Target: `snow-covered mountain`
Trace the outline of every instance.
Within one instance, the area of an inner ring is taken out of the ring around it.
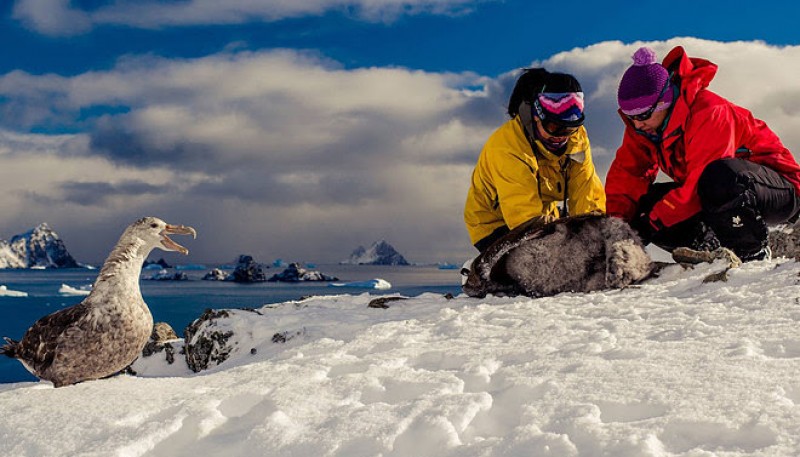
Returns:
[[[0,240],[0,268],[75,268],[80,266],[66,249],[58,234],[49,227],[47,223],[43,223],[25,233],[13,236],[10,241]]]
[[[799,261],[780,259],[747,263],[730,271],[722,261],[686,269],[674,264],[662,270],[660,277],[626,289],[587,293],[567,293],[536,299],[522,297],[450,298],[430,293],[369,308],[376,295],[332,295],[221,313],[207,334],[224,336],[230,351],[223,362],[195,374],[175,349],[173,365],[163,353],[136,361],[137,377],[125,375],[56,389],[46,382],[0,385],[0,456],[205,456],[248,457],[252,456],[535,457],[784,457],[800,455],[800,314]]]
[[[374,243],[366,250],[362,245],[355,249],[347,260],[341,262],[342,264],[369,265],[409,265],[406,259],[392,246],[383,239]]]

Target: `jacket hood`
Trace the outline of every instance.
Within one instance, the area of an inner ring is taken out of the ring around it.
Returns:
[[[705,59],[692,57],[688,56],[683,47],[677,46],[670,51],[664,59],[662,64],[674,77],[673,81],[679,82],[681,93],[686,100],[690,106],[698,93],[709,86],[715,75],[717,70],[717,65]]]

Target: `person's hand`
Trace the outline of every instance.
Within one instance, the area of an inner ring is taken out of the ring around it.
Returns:
[[[545,225],[555,221],[559,219],[556,215],[552,214],[546,214],[542,216],[541,215],[543,225]]]
[[[653,239],[662,227],[658,221],[652,219],[648,213],[641,213],[629,224],[637,233],[641,239],[644,245],[648,245]]]

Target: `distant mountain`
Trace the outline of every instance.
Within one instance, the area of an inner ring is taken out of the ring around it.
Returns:
[[[368,250],[361,246],[354,250],[348,259],[341,262],[343,264],[378,265],[409,265],[408,261],[393,247],[389,243],[384,240],[376,241]]]
[[[0,240],[0,268],[76,268],[80,266],[66,249],[63,242],[55,231],[50,228],[45,222],[25,233],[13,236],[10,241]]]

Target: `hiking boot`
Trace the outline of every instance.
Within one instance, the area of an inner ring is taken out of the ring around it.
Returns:
[[[772,249],[768,246],[766,246],[754,254],[740,257],[743,262],[759,260],[772,260]]]
[[[715,233],[707,224],[701,222],[700,225],[699,233],[695,239],[690,245],[690,248],[697,251],[714,251],[722,246]]]
[[[737,267],[741,265],[742,261],[734,252],[727,248],[723,247],[718,248],[712,251],[702,250],[696,250],[686,247],[680,247],[673,250],[672,255],[673,260],[678,263],[687,264],[713,263],[716,259],[723,259],[729,262],[731,268]]]

